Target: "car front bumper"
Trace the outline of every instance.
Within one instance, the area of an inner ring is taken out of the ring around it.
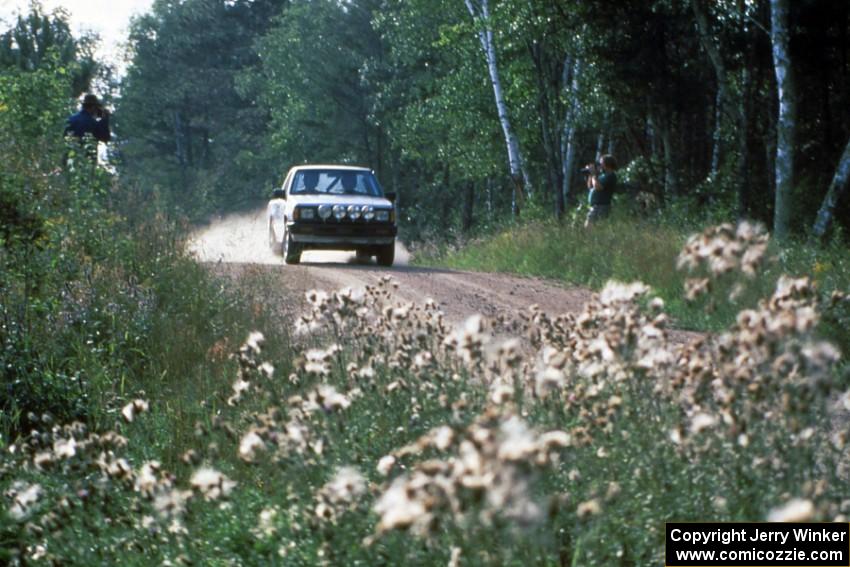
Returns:
[[[292,237],[293,242],[311,247],[335,249],[353,249],[359,246],[371,246],[392,244],[397,234],[397,226],[390,224],[355,224],[333,223],[298,223],[287,223],[287,230]]]

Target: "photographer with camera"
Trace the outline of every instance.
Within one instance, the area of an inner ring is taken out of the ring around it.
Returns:
[[[617,165],[615,158],[610,153],[600,157],[599,164],[591,163],[580,171],[585,174],[589,193],[588,203],[590,207],[584,226],[587,227],[596,222],[607,217],[610,213],[612,197],[616,190],[618,181],[616,173]]]
[[[92,94],[85,94],[80,111],[68,117],[65,132],[66,136],[72,135],[78,138],[82,141],[85,134],[90,134],[97,140],[101,142],[109,142],[111,138],[109,126],[109,112],[101,104],[96,95]]]

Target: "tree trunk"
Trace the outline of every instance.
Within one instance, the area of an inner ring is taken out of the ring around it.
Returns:
[[[712,137],[712,152],[708,178],[712,181],[716,179],[719,169],[722,139],[722,108],[725,101],[725,95],[722,89],[718,88],[716,94],[713,132]]]
[[[789,48],[790,44],[789,15],[789,0],[771,0],[771,37],[774,66],[776,76],[779,108],[776,127],[777,137],[775,168],[776,185],[774,211],[774,236],[781,241],[789,236],[791,212],[791,196],[794,180],[794,159],[796,124],[796,95],[792,73],[792,65]]]
[[[461,228],[463,233],[468,233],[474,224],[474,209],[475,189],[475,185],[473,181],[467,181],[465,189],[464,201],[462,213],[462,224]]]
[[[833,221],[834,211],[839,200],[847,191],[850,184],[850,141],[848,141],[833,178],[826,196],[821,206],[816,218],[813,229],[813,235],[818,241],[823,241],[827,234]]]
[[[659,115],[671,112],[668,110],[659,110],[653,106],[650,109],[650,115],[651,125],[654,132],[660,138],[661,146],[659,149],[655,143],[655,149],[661,151],[664,174],[664,182],[662,194],[665,201],[678,195],[679,191],[678,170],[677,154],[674,148],[675,144],[672,128],[674,117],[668,114],[662,117]]]
[[[570,191],[572,184],[575,167],[575,144],[576,122],[580,109],[578,105],[579,77],[582,65],[579,59],[571,66],[568,58],[565,62],[565,75],[563,83],[569,90],[563,125],[561,144],[562,156],[562,192],[565,205],[570,202]],[[570,81],[568,73],[572,66],[572,78]]]
[[[496,104],[498,116],[504,135],[507,148],[509,167],[514,189],[514,214],[518,217],[523,200],[525,191],[531,193],[532,189],[518,141],[511,126],[506,103],[504,99],[498,68],[496,51],[489,10],[489,0],[479,0],[477,5],[471,0],[464,0],[470,15],[480,27],[478,37],[485,55]]]
[[[553,194],[553,202],[555,219],[561,219],[564,209],[564,199],[561,189],[561,166],[559,159],[561,153],[558,143],[557,136],[553,136],[551,120],[552,107],[546,81],[546,56],[543,46],[538,42],[529,42],[529,51],[535,66],[538,95],[538,111],[541,118],[541,131],[544,150],[549,187]]]
[[[606,110],[603,119],[603,123],[598,133],[595,156],[595,161],[597,161],[601,158],[603,150],[605,146],[605,142],[609,132],[610,112]]]
[[[672,137],[669,125],[665,123],[661,129],[661,138],[663,150],[664,168],[664,193],[666,198],[677,196],[679,192],[676,158],[674,156],[675,152],[673,148],[673,144]]]
[[[750,159],[748,134],[749,130],[749,98],[750,72],[746,67],[742,70],[741,85],[741,96],[738,102],[739,106],[738,113],[738,146],[737,183],[737,215],[738,219],[748,218],[750,203]]]
[[[722,150],[722,119],[728,99],[729,90],[728,86],[729,82],[724,62],[717,46],[713,40],[710,33],[707,12],[702,0],[691,0],[690,3],[696,20],[701,42],[714,69],[717,85],[712,154],[709,176],[710,179],[714,179],[719,169],[720,157]]]

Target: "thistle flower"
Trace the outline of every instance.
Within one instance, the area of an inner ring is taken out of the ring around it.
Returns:
[[[238,404],[241,400],[243,393],[249,391],[251,387],[251,383],[239,377],[232,385],[233,395],[227,399],[227,404],[230,406],[234,406]]]
[[[812,500],[795,498],[790,500],[781,506],[773,509],[767,514],[767,521],[772,522],[808,522],[813,518],[815,510]]]
[[[586,519],[586,518],[598,515],[602,509],[599,501],[595,499],[589,500],[579,504],[576,510],[576,514],[579,519]]]
[[[139,470],[135,475],[134,487],[135,491],[148,498],[152,497],[155,491],[159,486],[161,480],[157,473],[161,470],[161,464],[157,461],[148,461],[141,466]]]
[[[77,441],[72,437],[66,439],[62,438],[56,439],[53,444],[53,451],[55,456],[59,459],[69,459],[75,456],[77,452]]]
[[[277,508],[264,508],[260,513],[258,519],[258,525],[252,529],[252,532],[258,539],[265,540],[271,539],[278,532],[276,521],[279,514]]]
[[[32,510],[39,500],[43,491],[42,487],[38,484],[29,484],[23,481],[17,480],[11,486],[5,493],[6,498],[12,501],[8,509],[9,515],[16,521],[23,521],[28,517]]]
[[[142,399],[137,399],[125,405],[121,411],[121,414],[128,423],[133,422],[136,415],[149,411],[149,405],[147,401]]]
[[[693,434],[698,434],[706,429],[714,426],[717,422],[716,417],[705,413],[699,413],[693,417],[691,421],[690,432]]]
[[[315,509],[315,514],[318,519],[324,521],[334,521],[344,511],[353,507],[366,491],[367,487],[366,481],[356,468],[350,467],[340,467],[333,478],[320,489],[317,495],[318,502]]]
[[[265,342],[265,337],[260,331],[255,331],[250,333],[244,344],[243,348],[247,349],[248,352],[254,356],[258,357]]]
[[[599,295],[599,302],[604,306],[608,306],[620,303],[627,303],[632,302],[637,298],[649,292],[651,288],[641,282],[623,283],[615,281],[608,281]]]
[[[379,498],[373,506],[374,511],[379,515],[380,519],[376,528],[379,535],[387,531],[407,529],[416,524],[420,527],[419,532],[425,531],[432,517],[427,511],[424,501],[416,497],[416,490],[408,484],[409,478],[405,475],[395,479],[390,486]]]
[[[376,468],[379,474],[383,476],[388,476],[388,475],[396,463],[396,457],[392,455],[386,455],[380,459]]]
[[[236,482],[229,479],[217,470],[207,467],[203,467],[196,470],[193,474],[190,480],[190,485],[204,496],[205,500],[215,500],[221,497],[227,497],[235,486]]]
[[[187,503],[192,496],[192,491],[188,490],[181,490],[173,488],[166,488],[157,492],[153,499],[153,507],[160,519],[167,520],[175,520],[183,516],[186,511]]]
[[[241,438],[239,446],[238,454],[241,459],[247,462],[254,462],[256,457],[256,453],[264,449],[265,448],[265,444],[262,438],[256,431],[250,430]]]

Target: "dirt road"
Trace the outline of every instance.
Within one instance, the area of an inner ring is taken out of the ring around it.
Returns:
[[[408,266],[409,256],[400,244],[396,252],[396,264],[390,269],[373,264],[357,264],[353,254],[337,252],[307,252],[302,255],[302,264],[295,266],[284,265],[281,255],[271,252],[266,243],[267,227],[264,209],[255,212],[231,215],[218,219],[195,233],[189,248],[201,261],[212,263],[216,271],[227,277],[236,278],[245,273],[260,274],[272,278],[281,295],[281,304],[289,307],[285,310],[298,312],[305,303],[304,294],[311,289],[335,290],[347,287],[360,288],[376,283],[386,274],[398,281],[399,300],[423,302],[430,297],[439,304],[449,320],[458,322],[475,313],[491,316],[501,314],[511,316],[535,303],[551,315],[578,311],[590,297],[590,291],[579,288],[566,288],[544,280],[499,274],[478,273]]]

